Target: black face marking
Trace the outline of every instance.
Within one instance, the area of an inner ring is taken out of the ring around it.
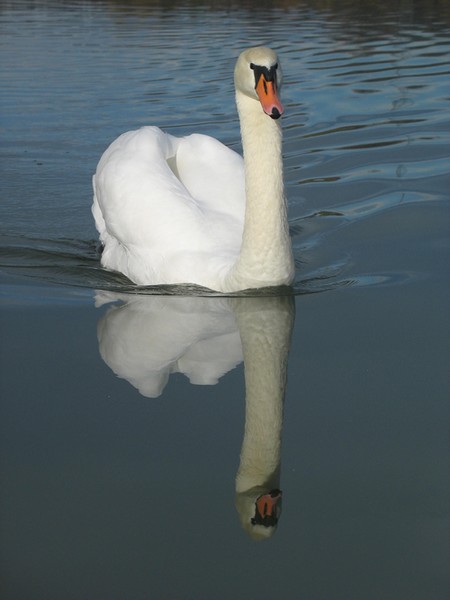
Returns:
[[[278,65],[277,63],[269,68],[251,63],[250,68],[254,71],[255,81],[255,89],[262,75],[264,75],[264,85],[266,88],[266,82],[272,82],[276,83],[276,77]]]

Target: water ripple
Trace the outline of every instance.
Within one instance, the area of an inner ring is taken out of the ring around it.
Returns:
[[[358,286],[409,281],[396,269],[355,267],[355,259],[337,233],[343,230],[354,235],[367,224],[379,224],[385,215],[411,207],[444,204],[448,198],[450,131],[448,119],[450,30],[445,11],[422,7],[420,15],[407,12],[409,3],[377,12],[375,5],[336,11],[320,2],[284,2],[276,9],[254,2],[216,3],[208,10],[194,2],[185,2],[173,8],[156,1],[147,3],[79,2],[40,2],[40,9],[32,10],[25,1],[4,2],[0,14],[2,61],[0,67],[2,127],[2,203],[0,263],[5,278],[11,275],[67,285],[139,291],[124,278],[101,270],[91,214],[91,177],[102,150],[121,132],[154,123],[179,136],[195,130],[215,136],[239,151],[240,145],[232,82],[233,63],[241,47],[265,42],[280,50],[285,74],[285,172],[297,269],[296,294],[350,285]],[[150,293],[181,293],[175,289],[157,288]],[[376,232],[381,242],[387,234],[386,224]]]

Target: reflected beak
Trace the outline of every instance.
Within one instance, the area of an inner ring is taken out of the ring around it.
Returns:
[[[275,489],[268,493],[260,496],[256,499],[255,506],[255,516],[251,520],[252,524],[262,525],[266,527],[273,527],[277,525],[279,514],[279,504],[282,494],[281,490]]]
[[[258,82],[255,89],[264,111],[269,116],[274,119],[278,119],[283,114],[284,110],[277,93],[275,81],[268,81],[263,72],[259,78]]]

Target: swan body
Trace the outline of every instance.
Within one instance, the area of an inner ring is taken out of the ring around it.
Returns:
[[[96,306],[113,303],[98,322],[97,333],[100,355],[104,361],[118,377],[126,380],[147,398],[156,398],[161,395],[172,374],[180,373],[186,376],[193,385],[215,385],[224,374],[232,370],[243,360],[241,340],[234,315],[227,298],[182,296],[169,296],[142,294],[119,294],[103,291],[96,293]],[[244,298],[251,301],[255,298]]]
[[[103,247],[102,264],[105,268],[120,272],[139,285],[194,284],[222,292],[231,292],[245,289],[291,284],[294,270],[283,185],[282,148],[282,134],[279,119],[283,111],[278,95],[282,77],[276,54],[268,48],[258,47],[244,51],[238,59],[235,70],[236,101],[240,118],[244,158],[211,137],[199,134],[178,138],[153,127],[146,127],[123,134],[112,143],[102,156],[93,179],[94,197],[92,210]]]

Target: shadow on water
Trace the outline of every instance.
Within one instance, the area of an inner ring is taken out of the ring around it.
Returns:
[[[118,295],[100,291],[96,296],[96,306],[115,302],[99,321],[97,332],[100,354],[104,361],[118,377],[126,380],[145,397],[155,398],[161,395],[172,374],[183,373],[193,385],[216,385],[219,379],[243,361],[245,377],[245,429],[239,468],[236,478],[236,506],[242,526],[251,538],[259,540],[271,537],[276,529],[281,511],[280,469],[280,453],[283,405],[286,384],[287,362],[294,319],[295,304],[292,296],[248,298],[209,298],[163,297],[136,295]]]

